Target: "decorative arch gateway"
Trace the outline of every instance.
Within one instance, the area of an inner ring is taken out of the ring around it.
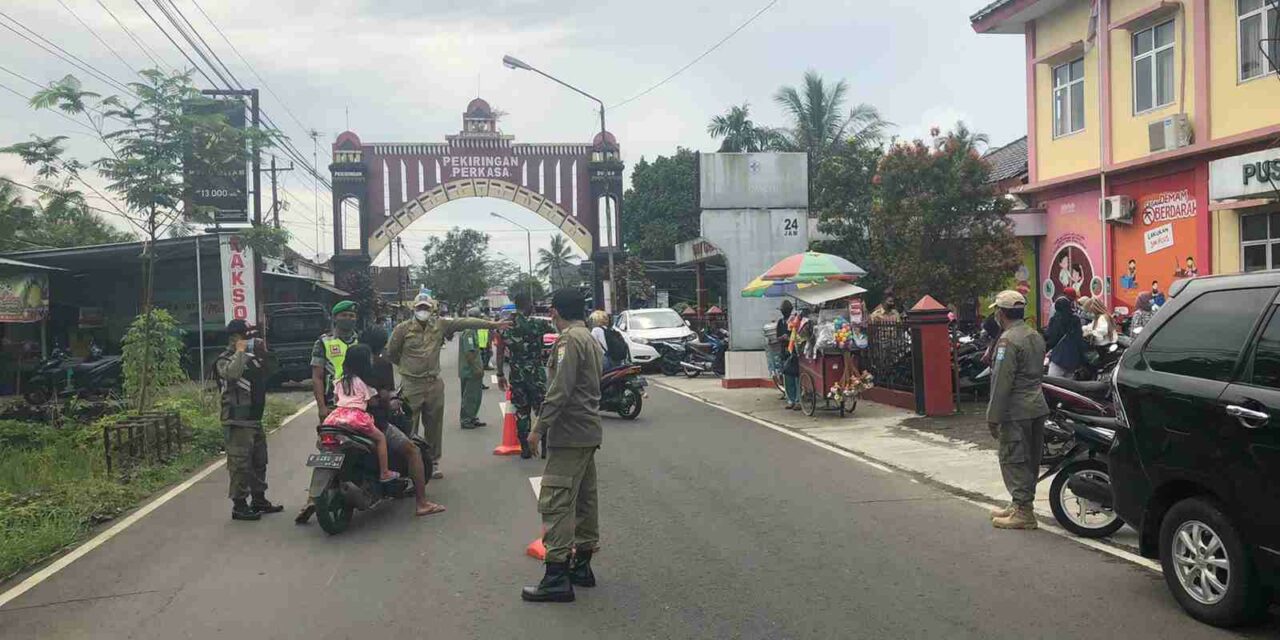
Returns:
[[[485,100],[478,98],[471,101],[463,115],[463,130],[440,143],[363,143],[353,131],[342,132],[332,145],[333,161],[330,167],[333,191],[334,268],[340,278],[348,270],[364,267],[414,221],[447,202],[470,197],[492,197],[507,200],[533,211],[564,232],[596,265],[595,299],[603,300],[601,280],[608,278],[603,263],[620,245],[620,218],[623,168],[616,139],[608,131],[597,134],[591,143],[514,143],[514,137],[497,131],[497,115]]]

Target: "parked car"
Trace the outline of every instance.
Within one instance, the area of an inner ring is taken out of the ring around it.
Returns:
[[[1121,359],[1114,378],[1118,429],[1110,461],[1116,513],[1139,532],[1140,551],[1145,556],[1160,559],[1168,588],[1182,607],[1197,619],[1218,626],[1235,625],[1262,618],[1273,595],[1280,589],[1280,408],[1280,270],[1262,273],[1190,279],[1174,283],[1167,304],[1152,318]]]
[[[650,345],[654,342],[666,341],[693,342],[697,340],[697,335],[680,315],[670,308],[640,309],[623,311],[615,317],[614,326],[627,339],[633,362],[644,365],[654,364],[659,359],[659,352]]]
[[[325,332],[330,330],[329,312],[319,303],[294,302],[266,304],[268,359],[269,384],[274,386],[287,381],[305,381],[311,378],[311,351],[317,339]]]

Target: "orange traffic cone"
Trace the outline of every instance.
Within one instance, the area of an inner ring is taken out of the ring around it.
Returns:
[[[517,428],[517,418],[511,400],[511,390],[507,388],[501,444],[493,450],[493,455],[515,455],[521,452]]]
[[[546,550],[541,536],[527,545],[526,550],[527,555],[540,561],[545,561],[546,555]]]

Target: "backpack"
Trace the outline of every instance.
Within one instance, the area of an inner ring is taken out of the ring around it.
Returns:
[[[611,327],[604,328],[606,347],[607,345],[606,354],[613,363],[621,363],[629,360],[630,355],[628,347],[624,338],[619,331]]]

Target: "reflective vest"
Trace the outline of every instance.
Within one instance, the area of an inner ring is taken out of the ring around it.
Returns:
[[[489,344],[490,333],[488,329],[478,329],[476,332],[476,344],[477,348],[482,350],[488,348]]]
[[[323,339],[323,343],[325,351],[325,357],[332,367],[332,379],[329,381],[331,386],[334,381],[341,379],[343,372],[343,366],[349,345],[338,337],[328,336]]]

